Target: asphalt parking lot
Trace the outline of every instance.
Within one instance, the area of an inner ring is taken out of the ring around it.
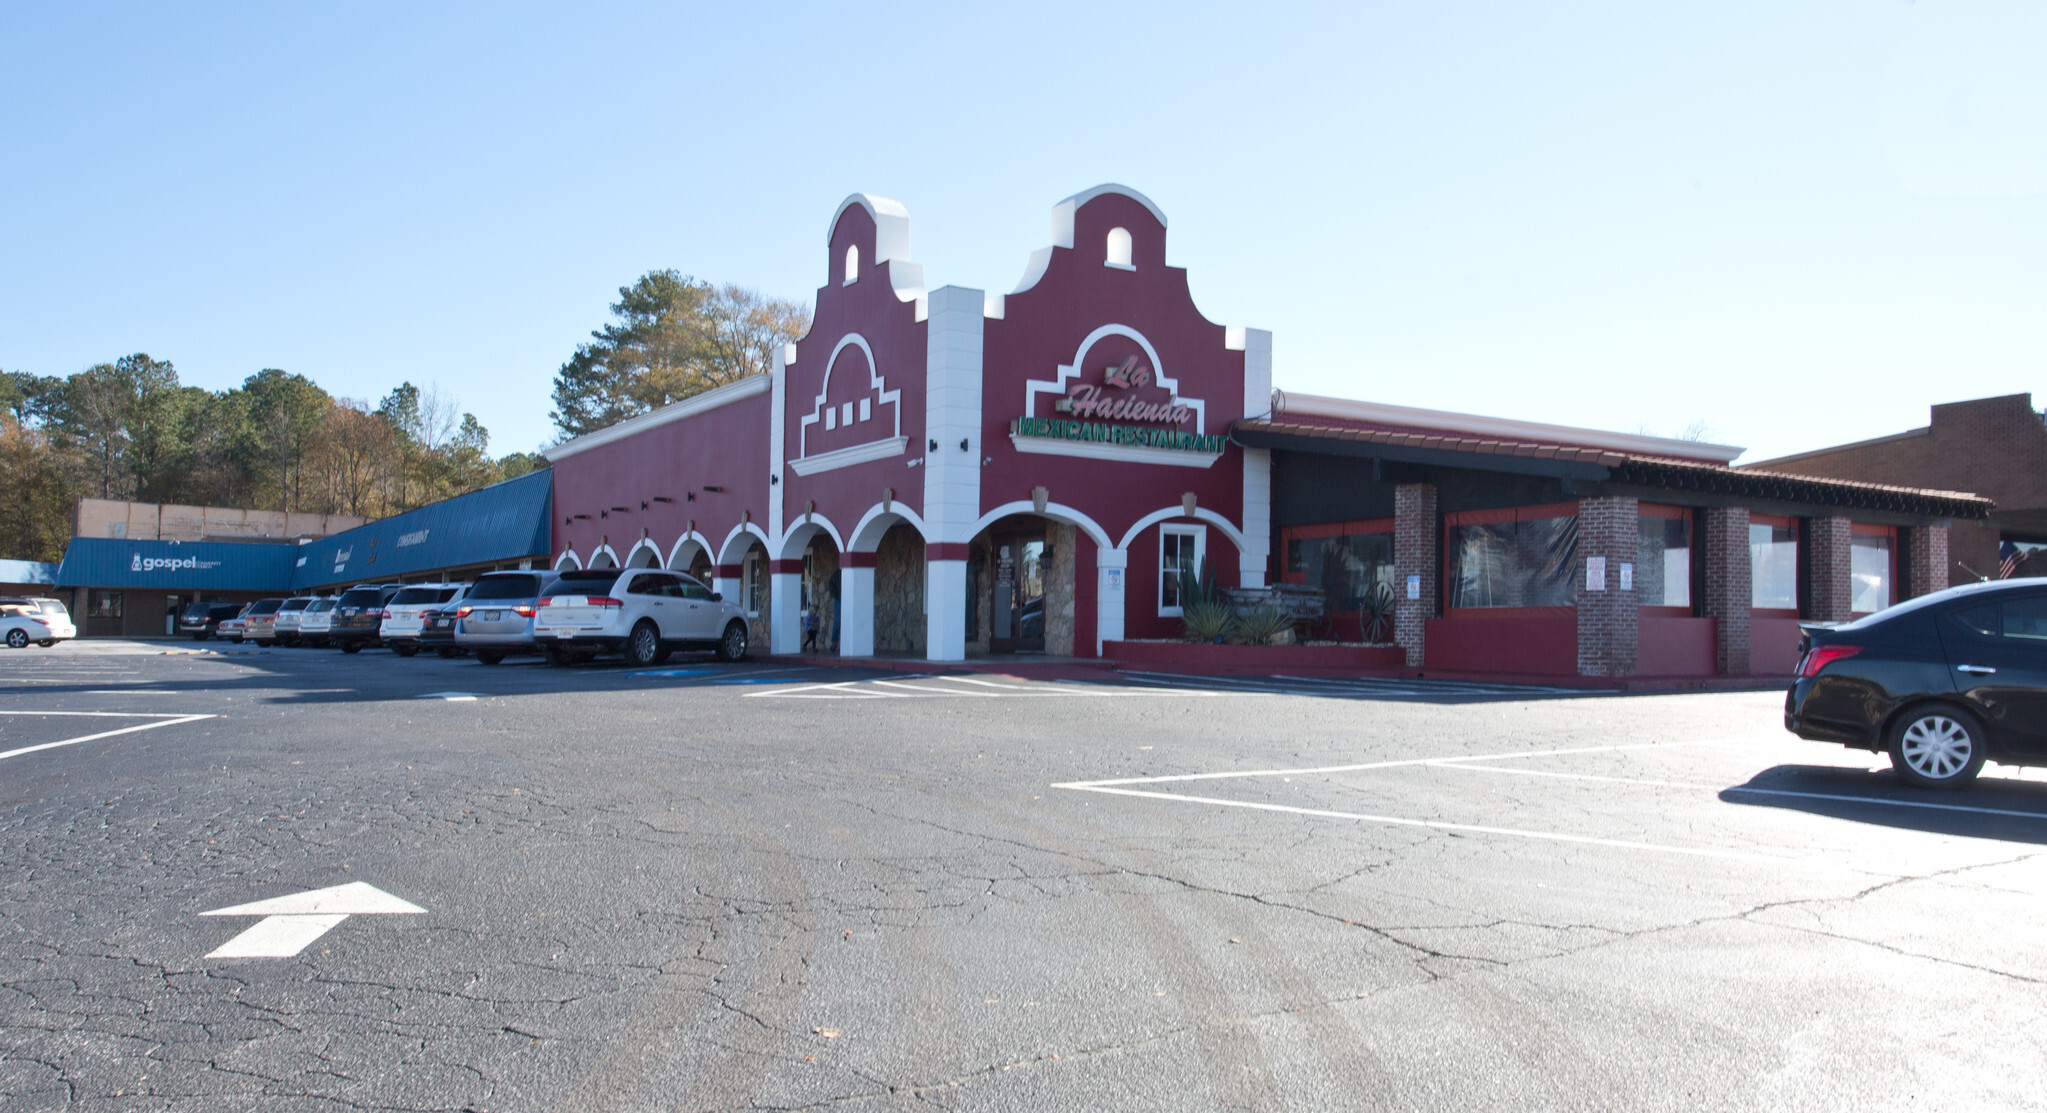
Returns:
[[[0,1105],[9,1110],[1416,1109],[2037,1109],[2045,1075],[2035,1043],[2047,966],[2037,922],[2047,894],[2047,777],[1991,765],[1976,792],[1941,795],[1903,789],[1879,760],[1784,735],[1774,692],[1625,696],[1452,683],[1130,675],[1061,681],[678,659],[658,670],[504,664],[302,650],[194,652],[186,644],[85,644],[0,654],[0,777],[6,946],[0,949]]]

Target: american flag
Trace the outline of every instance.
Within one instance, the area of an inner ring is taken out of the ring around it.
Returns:
[[[2021,564],[2026,562],[2031,554],[2021,550],[2009,540],[2004,540],[2000,547],[2000,564],[1999,579],[2011,578]]]

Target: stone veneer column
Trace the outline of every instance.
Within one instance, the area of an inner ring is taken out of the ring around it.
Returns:
[[[1639,652],[1639,615],[1637,594],[1631,579],[1624,589],[1621,580],[1622,566],[1636,563],[1640,541],[1638,500],[1632,497],[1598,497],[1579,500],[1577,532],[1577,672],[1583,676],[1620,677],[1635,675]],[[1595,578],[1587,571],[1593,559],[1603,559],[1603,573]]]
[[[1398,484],[1395,490],[1395,642],[1404,648],[1408,667],[1423,667],[1426,653],[1426,621],[1438,613],[1438,541],[1440,534],[1437,512],[1437,489],[1432,483]],[[1414,576],[1419,578],[1419,599],[1408,599],[1407,585]]]
[[[1701,614],[1716,621],[1716,668],[1721,675],[1746,675],[1750,674],[1751,620],[1753,605],[1752,555],[1747,507],[1711,507],[1704,512],[1704,535],[1701,545],[1705,584]]]
[[[1807,556],[1808,592],[1804,617],[1814,621],[1846,622],[1851,618],[1852,586],[1851,521],[1844,517],[1808,518],[1806,536],[1809,549]]]
[[[1911,592],[1913,597],[1929,594],[1945,589],[1949,584],[1949,525],[1943,523],[1910,527],[1907,531],[1907,555]]]

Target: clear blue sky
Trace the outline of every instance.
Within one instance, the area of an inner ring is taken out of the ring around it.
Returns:
[[[903,201],[929,281],[1008,291],[1047,236],[1050,205],[1103,180],[1145,191],[1172,220],[1170,251],[1211,319],[1274,330],[1278,386],[1309,392],[1667,435],[1697,421],[1760,458],[1914,427],[1934,402],[2047,387],[2047,3],[1758,3],[1162,5],[481,5],[28,5],[0,11],[0,368],[64,375],[135,350],[174,360],[186,382],[221,389],[268,365],[305,374],[340,396],[377,398],[402,380],[442,386],[491,429],[494,450],[529,449],[547,438],[550,378],[624,283],[658,266],[806,300],[825,277],[824,225],[843,196],[859,189]]]

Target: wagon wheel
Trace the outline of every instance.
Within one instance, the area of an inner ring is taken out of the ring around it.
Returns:
[[[1393,591],[1384,583],[1375,583],[1364,593],[1359,605],[1359,623],[1363,641],[1370,643],[1384,643],[1390,641],[1394,623],[1395,601]]]

